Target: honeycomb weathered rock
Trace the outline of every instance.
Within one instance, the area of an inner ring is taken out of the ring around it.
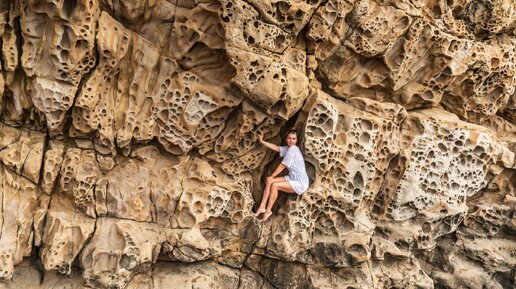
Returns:
[[[138,288],[161,289],[167,287],[254,288],[512,288],[516,279],[515,239],[516,177],[516,7],[511,0],[448,1],[394,0],[193,0],[102,1],[98,0],[14,0],[0,3],[0,274],[0,288]],[[281,159],[258,141],[261,137],[278,145],[291,127],[301,131],[298,136],[310,181],[309,190],[301,196],[281,194],[268,222],[260,224],[251,211],[264,188],[264,178],[272,172]]]

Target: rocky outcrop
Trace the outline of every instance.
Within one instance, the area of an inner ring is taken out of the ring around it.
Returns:
[[[516,69],[516,6],[509,0],[456,1],[302,0],[272,1],[195,0],[185,1],[16,0],[0,4],[0,32],[2,51],[0,75],[0,280],[1,288],[198,288],[512,288],[516,279],[515,235]],[[299,145],[305,157],[311,187],[304,195],[281,195],[268,222],[260,223],[252,214],[264,188],[264,179],[279,162],[279,156],[258,143],[260,136],[279,144],[291,126],[301,130]]]

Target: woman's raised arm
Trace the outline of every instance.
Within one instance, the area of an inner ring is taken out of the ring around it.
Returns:
[[[263,140],[263,136],[260,136],[259,140],[261,144],[262,144],[271,149],[277,152],[280,152],[280,150],[279,146],[276,145]]]

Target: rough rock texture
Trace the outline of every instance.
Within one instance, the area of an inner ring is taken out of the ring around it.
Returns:
[[[243,0],[146,0],[128,1],[80,0],[14,0],[0,3],[0,276],[0,288],[452,288],[513,288],[516,283],[516,4],[510,0],[409,1],[375,0]],[[253,209],[264,187],[264,179],[279,162],[279,156],[258,143],[259,136],[278,144],[291,126],[301,131],[299,144],[305,157],[311,188],[301,196],[280,196],[271,218],[263,225],[253,218]]]

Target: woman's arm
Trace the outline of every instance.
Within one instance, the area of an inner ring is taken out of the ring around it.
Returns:
[[[280,152],[280,150],[279,146],[276,145],[263,140],[263,136],[260,136],[259,140],[261,144],[262,144],[271,149],[277,152]]]
[[[274,178],[283,171],[286,166],[282,163],[281,162],[270,176],[272,178]]]

